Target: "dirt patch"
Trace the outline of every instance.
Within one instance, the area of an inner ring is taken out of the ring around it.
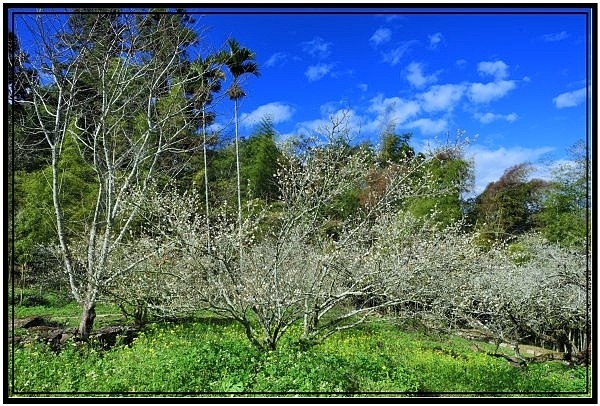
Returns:
[[[27,343],[40,342],[48,345],[54,352],[60,352],[64,345],[71,340],[77,343],[81,342],[76,334],[77,328],[66,328],[62,325],[40,316],[32,316],[21,319],[15,319],[14,323],[10,323],[9,330],[14,325],[15,330],[20,329],[22,330],[14,334],[9,334],[8,340],[9,344],[23,345]],[[131,344],[138,333],[138,329],[128,326],[107,326],[96,330],[91,333],[89,338],[89,342],[99,344],[103,350],[109,349],[117,344],[127,345]]]
[[[35,327],[43,326],[58,327],[62,327],[61,323],[54,322],[45,317],[41,316],[31,316],[25,318],[19,319],[15,319],[13,323],[9,323],[9,331],[13,328],[20,328],[29,329]]]

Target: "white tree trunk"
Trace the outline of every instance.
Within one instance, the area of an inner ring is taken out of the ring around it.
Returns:
[[[209,206],[208,176],[207,153],[207,149],[205,113],[205,105],[202,106],[203,144],[204,173],[205,198],[206,226],[206,242],[207,250],[210,250],[210,229]]]
[[[105,292],[111,282],[155,253],[150,252],[129,258],[129,263],[115,267],[115,254],[134,241],[129,241],[131,227],[140,212],[140,205],[145,199],[159,165],[159,159],[165,152],[178,153],[181,133],[188,128],[186,122],[174,129],[170,124],[175,120],[185,120],[184,112],[188,109],[187,101],[175,93],[167,95],[170,104],[157,108],[165,79],[171,79],[183,46],[168,59],[152,60],[140,65],[137,45],[146,41],[135,29],[137,16],[124,14],[120,35],[134,35],[127,44],[115,39],[114,47],[120,50],[119,56],[96,54],[93,63],[82,63],[86,55],[85,49],[76,53],[58,43],[67,29],[62,21],[45,21],[53,17],[46,15],[37,15],[35,23],[27,24],[32,30],[32,64],[42,73],[46,73],[52,83],[32,82],[33,99],[30,103],[35,111],[37,122],[33,130],[43,133],[51,152],[52,196],[59,249],[74,297],[82,307],[79,334],[84,339],[88,339],[95,317],[95,305],[99,292]],[[97,199],[87,218],[85,226],[70,224],[64,216],[64,198],[61,194],[62,173],[65,169],[59,166],[63,145],[67,137],[72,137],[84,161],[96,174]],[[80,81],[84,73],[95,79],[95,99],[81,100],[80,87],[90,85]],[[153,36],[173,36],[173,31],[161,26],[164,32],[152,32]],[[58,27],[59,33],[47,33],[47,27]],[[82,33],[81,41],[88,41],[87,33]],[[177,37],[181,44],[187,43],[187,38]],[[173,83],[170,92],[177,90],[177,83]],[[145,120],[146,128],[142,126],[140,118]]]
[[[237,193],[238,215],[237,219],[238,223],[238,233],[239,255],[239,263],[241,269],[242,263],[242,212],[241,201],[240,170],[239,150],[238,117],[238,111],[237,99],[234,99],[234,111],[235,133],[235,142],[236,164],[237,184],[236,182]]]

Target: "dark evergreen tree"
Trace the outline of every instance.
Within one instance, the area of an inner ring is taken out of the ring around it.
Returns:
[[[7,59],[8,75],[7,79],[8,89],[8,103],[14,107],[15,111],[23,108],[23,101],[30,101],[32,97],[31,94],[31,83],[37,81],[37,72],[29,65],[28,56],[22,49],[18,37],[10,30],[7,40]]]
[[[22,50],[18,37],[12,32],[8,33],[8,48],[7,59],[8,75],[7,80],[8,90],[7,95],[8,117],[7,140],[8,164],[9,176],[13,168],[17,171],[21,170],[32,171],[39,169],[43,166],[45,160],[49,155],[43,144],[44,140],[41,133],[32,129],[32,109],[27,107],[33,96],[31,88],[39,81],[38,73],[29,62],[29,56]]]
[[[95,120],[102,115],[102,110],[106,101],[102,97],[100,89],[102,85],[102,76],[112,67],[106,65],[107,56],[114,58],[114,64],[118,64],[118,57],[129,40],[128,35],[117,8],[74,8],[67,21],[67,30],[59,34],[57,45],[65,50],[65,54],[70,55],[69,59],[63,60],[64,64],[69,64],[76,60],[80,72],[74,92],[74,98],[82,108],[75,112],[78,116],[78,126],[86,132],[92,132],[96,125]],[[101,66],[98,71],[85,68],[89,66]]]
[[[278,168],[278,164],[281,154],[275,143],[275,130],[271,119],[267,117],[262,120],[253,134],[245,144],[243,149],[241,167],[242,177],[246,182],[245,186],[247,189],[245,195],[270,201],[274,200],[278,194],[278,188],[274,176]]]
[[[534,225],[534,215],[540,211],[542,194],[548,183],[539,179],[527,180],[533,168],[530,164],[522,163],[507,169],[498,181],[490,183],[486,188],[476,199],[475,207],[478,228],[482,233],[484,239],[490,242],[503,241],[511,241],[514,237],[529,231]]]
[[[440,227],[444,227],[464,218],[464,206],[463,193],[468,191],[472,183],[473,176],[471,164],[463,158],[461,152],[449,150],[437,154],[419,170],[419,176],[430,178],[433,189],[424,197],[417,197],[409,199],[406,203],[406,208],[418,217],[422,217],[434,214],[434,218]]]

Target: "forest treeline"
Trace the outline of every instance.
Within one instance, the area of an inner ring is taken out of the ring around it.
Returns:
[[[135,14],[113,10],[73,9],[68,15],[36,14],[23,18],[32,42],[25,49],[14,32],[8,35],[9,181],[9,255],[11,278],[56,289],[68,289],[83,309],[78,334],[85,341],[92,330],[98,300],[114,302],[138,324],[160,317],[178,318],[204,309],[233,318],[243,326],[250,341],[259,348],[274,349],[281,336],[295,323],[303,324],[302,340],[312,343],[363,321],[373,314],[416,319],[435,329],[472,328],[502,340],[550,345],[568,353],[582,352],[589,346],[590,176],[585,144],[574,144],[570,163],[555,167],[551,181],[530,178],[533,166],[526,162],[510,168],[476,197],[467,199],[473,184],[473,165],[466,157],[462,132],[454,142],[418,153],[410,144],[411,136],[390,123],[374,143],[354,143],[346,114],[331,116],[329,125],[314,134],[279,139],[269,116],[247,134],[239,134],[238,101],[245,97],[244,80],[261,77],[254,52],[234,39],[224,39],[224,49],[206,53],[194,17],[182,11],[153,10]],[[213,130],[215,105],[231,99],[234,135]]]

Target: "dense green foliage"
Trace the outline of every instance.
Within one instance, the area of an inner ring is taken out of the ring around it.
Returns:
[[[52,178],[51,168],[48,166],[35,172],[27,173],[21,171],[16,174],[18,188],[16,192],[21,208],[17,214],[17,218],[15,222],[15,252],[17,263],[31,262],[37,260],[32,256],[41,246],[56,244],[56,232],[50,179]],[[97,197],[97,192],[93,183],[96,174],[91,166],[81,159],[79,152],[79,147],[76,137],[67,137],[64,142],[63,151],[58,164],[61,171],[59,198],[64,208],[63,215],[69,225],[68,234],[72,235],[82,231],[86,219],[89,215]]]
[[[389,130],[383,135],[381,150],[380,148],[378,159],[383,166],[389,165],[391,163],[399,163],[406,159],[413,157],[415,154],[414,149],[408,144],[413,134],[409,133],[404,134],[401,136]]]
[[[247,180],[246,187],[242,189],[246,198],[258,198],[271,201],[278,197],[278,189],[276,181],[274,177],[278,167],[278,163],[281,158],[281,154],[277,147],[275,140],[276,133],[271,120],[266,117],[260,124],[248,141],[245,144],[242,151],[242,158],[241,172],[243,179]]]
[[[424,176],[430,177],[439,191],[435,196],[428,196],[411,199],[407,204],[407,209],[418,217],[425,217],[433,213],[434,218],[442,227],[455,223],[463,218],[463,207],[462,194],[470,189],[472,172],[471,166],[460,154],[440,153],[423,168]]]
[[[240,140],[239,144],[241,184],[240,185],[242,200],[244,202],[254,199],[260,199],[266,201],[274,201],[278,196],[278,186],[274,175],[277,170],[281,153],[275,141],[276,134],[271,121],[266,117],[256,128],[248,139]],[[212,206],[218,208],[226,200],[230,206],[234,207],[237,192],[235,183],[236,173],[236,161],[234,145],[230,145],[213,152],[208,169],[209,189],[209,200]],[[204,174],[201,169],[196,175],[197,185],[204,185]]]

